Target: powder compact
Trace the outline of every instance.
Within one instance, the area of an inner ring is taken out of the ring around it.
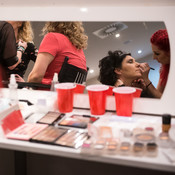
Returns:
[[[143,142],[151,142],[155,140],[155,136],[152,134],[146,133],[143,133],[135,135],[135,137],[136,141]]]
[[[50,126],[48,127],[36,135],[29,140],[33,142],[37,142],[41,143],[40,142],[53,144],[55,140],[62,136],[64,134],[68,131],[67,129],[59,128],[57,128],[53,126]]]
[[[121,142],[120,147],[120,151],[119,149],[120,153],[120,154],[124,154],[125,155],[129,154],[131,147],[131,143],[129,142]]]
[[[147,143],[146,148],[146,155],[148,156],[152,156],[150,157],[155,156],[157,155],[157,151],[158,145],[154,142],[150,143]]]
[[[47,124],[51,125],[60,120],[64,117],[65,114],[61,114],[63,113],[49,111],[48,113],[44,115],[41,119],[36,122],[38,123]]]

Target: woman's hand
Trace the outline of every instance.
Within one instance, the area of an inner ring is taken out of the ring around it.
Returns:
[[[132,82],[132,87],[136,87],[140,88],[144,90],[146,89],[146,85],[143,79],[140,78],[135,80]]]
[[[142,78],[145,80],[149,79],[148,78],[149,73],[150,69],[149,65],[147,64],[149,63],[140,63],[140,69],[142,73]]]
[[[25,82],[25,81],[22,77],[17,74],[15,74],[16,83],[17,82]]]
[[[20,46],[24,48],[25,50],[27,47],[27,42],[23,41],[24,40],[19,40],[18,45],[19,48]]]

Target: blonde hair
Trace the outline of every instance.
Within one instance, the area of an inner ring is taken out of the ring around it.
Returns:
[[[71,42],[78,50],[81,49],[86,49],[87,47],[87,43],[88,37],[85,33],[84,28],[82,22],[46,22],[46,23],[43,29],[42,28],[43,34],[45,34],[51,32],[55,32],[60,33],[68,37],[68,38]]]
[[[34,36],[32,28],[31,23],[27,21],[24,22],[23,21],[21,27],[18,28],[18,35],[17,40],[21,39],[22,40],[26,42],[32,42],[34,37]]]

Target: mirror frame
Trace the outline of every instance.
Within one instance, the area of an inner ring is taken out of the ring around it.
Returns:
[[[131,6],[126,6],[108,7],[104,7],[107,5],[100,4],[100,7],[94,6],[86,4],[87,10],[88,11],[84,12],[80,11],[80,7],[70,7],[55,5],[54,7],[48,6],[41,1],[39,6],[32,6],[29,1],[24,4],[26,5],[16,6],[0,6],[0,14],[1,20],[13,20],[18,21],[22,20],[35,21],[135,21],[155,21],[164,22],[168,31],[169,36],[170,40],[171,54],[171,58],[175,58],[175,48],[171,46],[175,46],[175,35],[174,31],[175,25],[174,21],[175,11],[175,4],[172,6],[160,5],[162,6],[144,6],[144,4],[140,6],[136,3]],[[164,113],[168,113],[175,116],[175,91],[174,93],[175,87],[174,79],[175,71],[173,65],[175,65],[175,59],[171,59],[170,71],[166,87],[161,99],[154,99],[142,98],[134,100],[134,107],[133,112],[160,115]]]

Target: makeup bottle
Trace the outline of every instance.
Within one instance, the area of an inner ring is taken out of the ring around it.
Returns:
[[[55,86],[56,83],[58,83],[58,73],[54,73],[53,79],[51,83],[51,86],[50,91],[56,91]]]
[[[18,99],[17,88],[18,86],[16,82],[15,75],[16,74],[11,74],[10,77],[10,83],[8,84],[9,90],[9,97],[11,105],[14,105],[18,103]]]
[[[169,132],[169,130],[171,126],[171,115],[169,114],[163,114],[162,117],[162,132]]]

